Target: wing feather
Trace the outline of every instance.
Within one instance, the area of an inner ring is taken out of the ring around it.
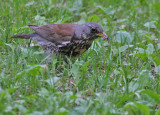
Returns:
[[[67,23],[69,24],[50,24],[41,26],[33,25],[29,25],[29,27],[33,29],[36,33],[45,39],[54,43],[57,45],[60,45],[65,42],[71,41],[71,39],[74,33],[74,29],[76,26],[76,24],[71,24]]]

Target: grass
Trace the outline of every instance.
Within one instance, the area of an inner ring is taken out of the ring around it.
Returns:
[[[86,115],[90,114],[101,115],[115,115],[122,114],[131,115],[138,114],[147,115],[160,114],[160,31],[160,4],[159,0],[103,0],[88,0],[61,0],[63,1],[55,0],[27,0],[0,0],[1,5],[0,10],[0,114],[13,115],[17,114],[20,115],[42,115],[46,114],[65,115]],[[39,25],[55,23],[69,23],[71,22],[80,24],[90,21],[96,22],[102,25],[105,32],[111,37],[111,45],[108,47],[104,47],[108,43],[99,39],[95,40],[90,49],[81,56],[75,59],[68,58],[68,65],[60,58],[53,57],[52,62],[50,65],[45,62],[46,58],[43,57],[43,51],[41,47],[37,46],[30,46],[33,42],[29,40],[15,39],[10,39],[14,34],[29,33],[33,31],[26,26],[29,24],[37,24]]]

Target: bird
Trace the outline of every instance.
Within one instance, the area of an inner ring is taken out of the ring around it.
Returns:
[[[35,31],[34,33],[26,34],[21,34],[12,36],[12,38],[31,39],[35,41],[39,45],[43,48],[46,54],[51,54],[57,56],[62,55],[60,56],[75,57],[79,56],[89,49],[95,39],[99,37],[102,37],[103,40],[107,39],[109,43],[109,39],[111,39],[105,33],[102,27],[102,26],[97,23],[93,22],[86,22],[88,23],[80,24],[67,23],[61,24],[56,24],[38,25],[29,25],[27,26]]]

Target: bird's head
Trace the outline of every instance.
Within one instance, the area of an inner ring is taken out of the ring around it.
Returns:
[[[77,26],[76,30],[75,31],[76,39],[80,39],[78,40],[82,39],[86,39],[93,40],[99,37],[102,37],[103,40],[108,39],[110,38],[105,34],[103,29],[99,24],[92,22],[87,22],[87,23]]]

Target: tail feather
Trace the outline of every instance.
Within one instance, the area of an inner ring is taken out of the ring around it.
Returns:
[[[20,38],[25,39],[29,39],[34,35],[32,34],[18,34],[20,35],[15,35],[10,38]]]
[[[55,44],[43,38],[37,34],[35,33],[31,33],[33,34],[23,34],[15,35],[11,38],[17,38],[28,39],[32,39],[33,40],[43,47],[44,46],[46,46],[50,44],[56,45]]]

